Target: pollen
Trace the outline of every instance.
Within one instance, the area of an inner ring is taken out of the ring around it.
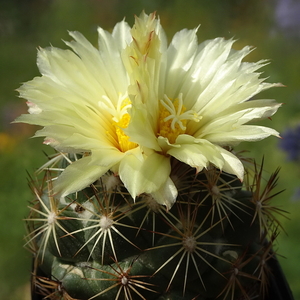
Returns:
[[[126,94],[123,95],[119,92],[119,97],[115,106],[109,97],[105,96],[107,95],[102,96],[102,101],[99,101],[99,107],[111,114],[112,118],[112,124],[115,132],[111,134],[108,130],[106,134],[110,137],[116,137],[116,146],[120,151],[125,152],[129,150],[137,147],[137,144],[129,141],[129,137],[124,133],[124,129],[126,129],[129,124],[130,120],[130,115],[127,110],[131,108],[131,102]]]
[[[127,113],[125,113],[122,117],[119,122],[114,122],[115,130],[116,128],[116,133],[118,140],[119,147],[122,152],[125,152],[129,150],[137,147],[137,144],[130,141],[128,136],[124,133],[124,129],[127,128],[128,125],[130,121],[130,115]]]
[[[169,140],[170,143],[175,143],[178,136],[182,134],[186,133],[187,125],[188,121],[192,120],[193,121],[198,122],[202,119],[195,111],[191,110],[186,110],[186,107],[183,105],[182,92],[177,99],[172,100],[165,95],[163,100],[160,100],[159,126],[159,130],[158,135],[165,137]]]

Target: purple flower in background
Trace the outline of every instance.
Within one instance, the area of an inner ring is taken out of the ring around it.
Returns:
[[[280,148],[286,152],[288,156],[288,159],[292,161],[296,161],[300,160],[300,123],[297,127],[288,129],[282,134],[282,138],[280,141],[280,145],[279,143]]]
[[[300,200],[300,187],[299,187],[297,188],[296,188],[293,195],[292,196],[291,200],[292,202],[296,202]]]
[[[298,0],[278,0],[275,8],[274,15],[275,20],[278,30],[283,32],[286,36],[291,37],[300,37],[300,1]]]

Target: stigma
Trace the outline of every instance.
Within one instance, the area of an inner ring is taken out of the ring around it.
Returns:
[[[187,125],[188,121],[193,121],[198,122],[201,120],[201,116],[197,115],[199,114],[193,110],[187,110],[183,103],[182,94],[181,92],[178,97],[173,100],[165,95],[163,99],[160,100],[159,127],[158,135],[164,137],[168,139],[171,144],[175,143],[177,138],[180,134],[185,134],[187,129]]]

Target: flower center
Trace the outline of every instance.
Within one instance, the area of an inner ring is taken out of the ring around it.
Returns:
[[[129,125],[130,120],[130,116],[127,111],[131,106],[131,102],[128,97],[127,94],[123,95],[122,96],[120,93],[116,108],[111,101],[106,95],[102,96],[103,100],[99,102],[99,106],[104,109],[112,115],[112,124],[114,127],[117,139],[118,148],[123,152],[125,152],[129,150],[137,147],[137,144],[129,141],[129,137],[124,133],[124,129]]]
[[[125,113],[122,117],[119,122],[113,122],[114,128],[115,126],[116,133],[118,140],[119,145],[122,152],[125,152],[138,146],[137,145],[137,144],[130,141],[129,140],[129,136],[128,136],[124,133],[123,129],[127,128],[128,125],[130,121],[130,115],[127,113]]]
[[[182,94],[181,92],[178,97],[173,100],[164,95],[164,99],[160,100],[159,126],[159,130],[158,135],[164,137],[168,139],[170,143],[175,143],[178,136],[182,134],[186,133],[186,126],[188,121],[191,120],[198,122],[201,120],[201,116],[198,115],[195,111],[191,110],[187,111],[185,106],[183,105]]]

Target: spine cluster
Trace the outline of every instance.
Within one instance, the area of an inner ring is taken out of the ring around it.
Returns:
[[[174,160],[171,175],[179,191],[176,203],[170,209],[158,204],[149,194],[142,194],[134,201],[117,176],[109,172],[88,187],[65,198],[58,198],[52,192],[52,185],[62,170],[79,157],[58,153],[39,171],[38,179],[31,179],[30,184],[36,199],[29,205],[30,215],[25,219],[28,230],[26,246],[34,255],[34,265],[32,279],[33,294],[40,295],[41,299],[67,300],[76,299],[87,300],[93,299],[122,300],[141,299],[154,300],[195,299],[206,300],[263,299],[268,293],[269,279],[272,274],[268,261],[275,259],[273,244],[281,228],[278,216],[284,216],[285,212],[272,204],[271,199],[279,192],[274,192],[278,175],[278,169],[268,178],[263,178],[263,164],[248,163],[249,167],[244,184],[234,176],[220,171],[213,166],[196,174],[194,169]]]

